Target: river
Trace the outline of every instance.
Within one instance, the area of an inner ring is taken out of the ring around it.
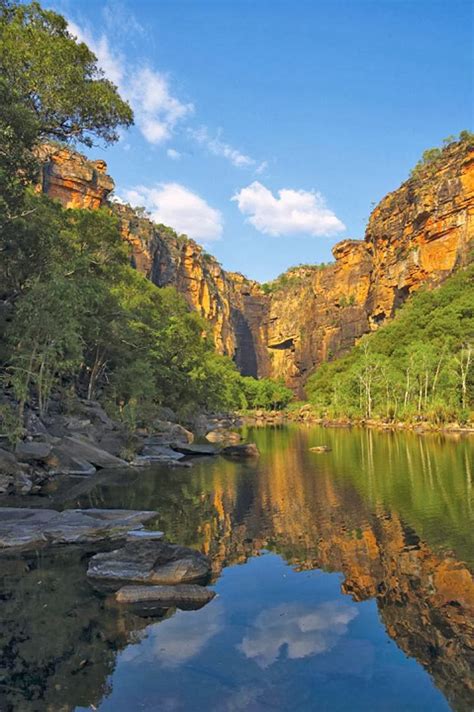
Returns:
[[[199,611],[170,611],[161,620],[144,618],[118,608],[93,590],[85,577],[88,553],[74,547],[2,558],[1,611],[0,710],[51,712],[98,709],[104,712],[154,711],[169,712],[292,710],[363,711],[370,710],[473,710],[474,704],[474,485],[473,440],[468,438],[298,426],[250,429],[244,437],[257,443],[262,456],[256,461],[233,462],[218,458],[195,459],[193,469],[160,467],[65,481],[48,501],[48,506],[156,509],[160,515],[156,525],[172,541],[198,548],[212,558],[215,599]],[[311,453],[310,446],[329,445],[330,453]]]

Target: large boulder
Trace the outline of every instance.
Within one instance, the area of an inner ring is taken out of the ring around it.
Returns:
[[[69,447],[62,445],[58,445],[53,447],[50,455],[46,462],[48,466],[50,475],[81,475],[88,476],[94,474],[96,470],[95,466],[89,461],[79,457],[72,457]]]
[[[71,458],[87,461],[95,466],[100,468],[115,467],[122,467],[127,465],[126,461],[113,455],[97,446],[93,443],[80,438],[72,436],[64,437],[61,444],[63,449],[66,448]]]
[[[108,552],[97,554],[90,560],[87,575],[97,582],[110,588],[117,588],[128,583],[140,583],[166,585],[193,583],[205,580],[210,575],[211,567],[209,559],[199,552],[186,547],[170,544],[162,540],[146,540],[127,543],[123,548]]]
[[[12,453],[4,449],[0,448],[0,474],[8,476],[22,475],[25,471],[25,466],[19,463],[17,457]]]
[[[232,445],[224,447],[221,451],[221,454],[229,458],[234,459],[240,459],[255,458],[259,457],[260,453],[255,443],[245,443],[241,444]]]
[[[45,461],[51,453],[52,446],[49,442],[33,441],[21,441],[16,444],[15,453],[19,460],[26,462]]]

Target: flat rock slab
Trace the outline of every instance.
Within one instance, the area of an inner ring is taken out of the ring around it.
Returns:
[[[110,467],[121,467],[129,465],[126,461],[113,455],[91,443],[76,437],[68,437],[64,438],[61,444],[68,452],[71,457],[86,461],[97,467],[103,468]]]
[[[133,530],[142,529],[144,524],[156,518],[157,512],[133,510],[107,510],[93,509],[56,511],[43,509],[0,508],[0,549],[25,548],[36,548],[41,546],[72,543],[86,543],[124,538]]]
[[[191,444],[173,443],[171,446],[173,450],[188,456],[212,456],[218,454],[219,451],[212,445],[202,444]]]
[[[202,586],[194,584],[179,584],[174,586],[164,585],[135,585],[122,587],[115,593],[115,600],[119,603],[128,605],[150,613],[157,609],[176,607],[185,610],[197,610],[205,605],[214,598],[215,592]]]
[[[234,459],[238,459],[255,458],[259,457],[260,453],[255,443],[245,443],[241,444],[232,445],[225,447],[221,450],[221,454],[227,457]]]
[[[123,548],[108,552],[97,554],[90,559],[87,575],[91,578],[109,588],[116,589],[127,583],[136,583],[166,585],[172,585],[197,582],[205,580],[211,572],[210,560],[201,553],[190,548],[171,544],[161,540],[146,540],[129,542]]]
[[[162,445],[145,445],[142,451],[141,456],[150,458],[179,460],[186,456],[181,452],[176,451],[169,447]]]

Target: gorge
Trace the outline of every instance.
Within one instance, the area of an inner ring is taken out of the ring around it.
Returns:
[[[132,247],[132,264],[157,286],[173,286],[184,296],[189,305],[210,323],[218,352],[232,357],[243,375],[281,379],[299,396],[303,395],[305,381],[316,366],[346,353],[362,335],[376,329],[390,319],[407,298],[423,286],[436,287],[455,271],[467,265],[474,240],[474,148],[468,141],[450,143],[436,161],[421,165],[405,183],[388,195],[374,208],[369,219],[364,240],[343,240],[333,247],[334,263],[295,267],[268,285],[262,285],[237,273],[227,271],[196,242],[164,226],[155,224],[143,213],[110,198],[115,185],[103,160],[91,161],[67,148],[50,145],[41,148],[43,165],[41,187],[46,194],[60,201],[65,207],[96,208],[107,205],[119,216],[122,236]]]

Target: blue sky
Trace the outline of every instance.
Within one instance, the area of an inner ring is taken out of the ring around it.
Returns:
[[[229,268],[265,282],[294,264],[330,261],[332,245],[343,238],[361,238],[373,204],[400,185],[425,148],[440,144],[443,138],[473,125],[473,3],[456,0],[323,0],[142,0],[74,1],[58,0],[47,4],[67,16],[73,32],[93,47],[106,74],[115,81],[136,112],[136,125],[114,146],[89,152],[95,157],[104,157],[116,182],[117,195],[135,204],[145,205],[157,219],[193,236]]]

